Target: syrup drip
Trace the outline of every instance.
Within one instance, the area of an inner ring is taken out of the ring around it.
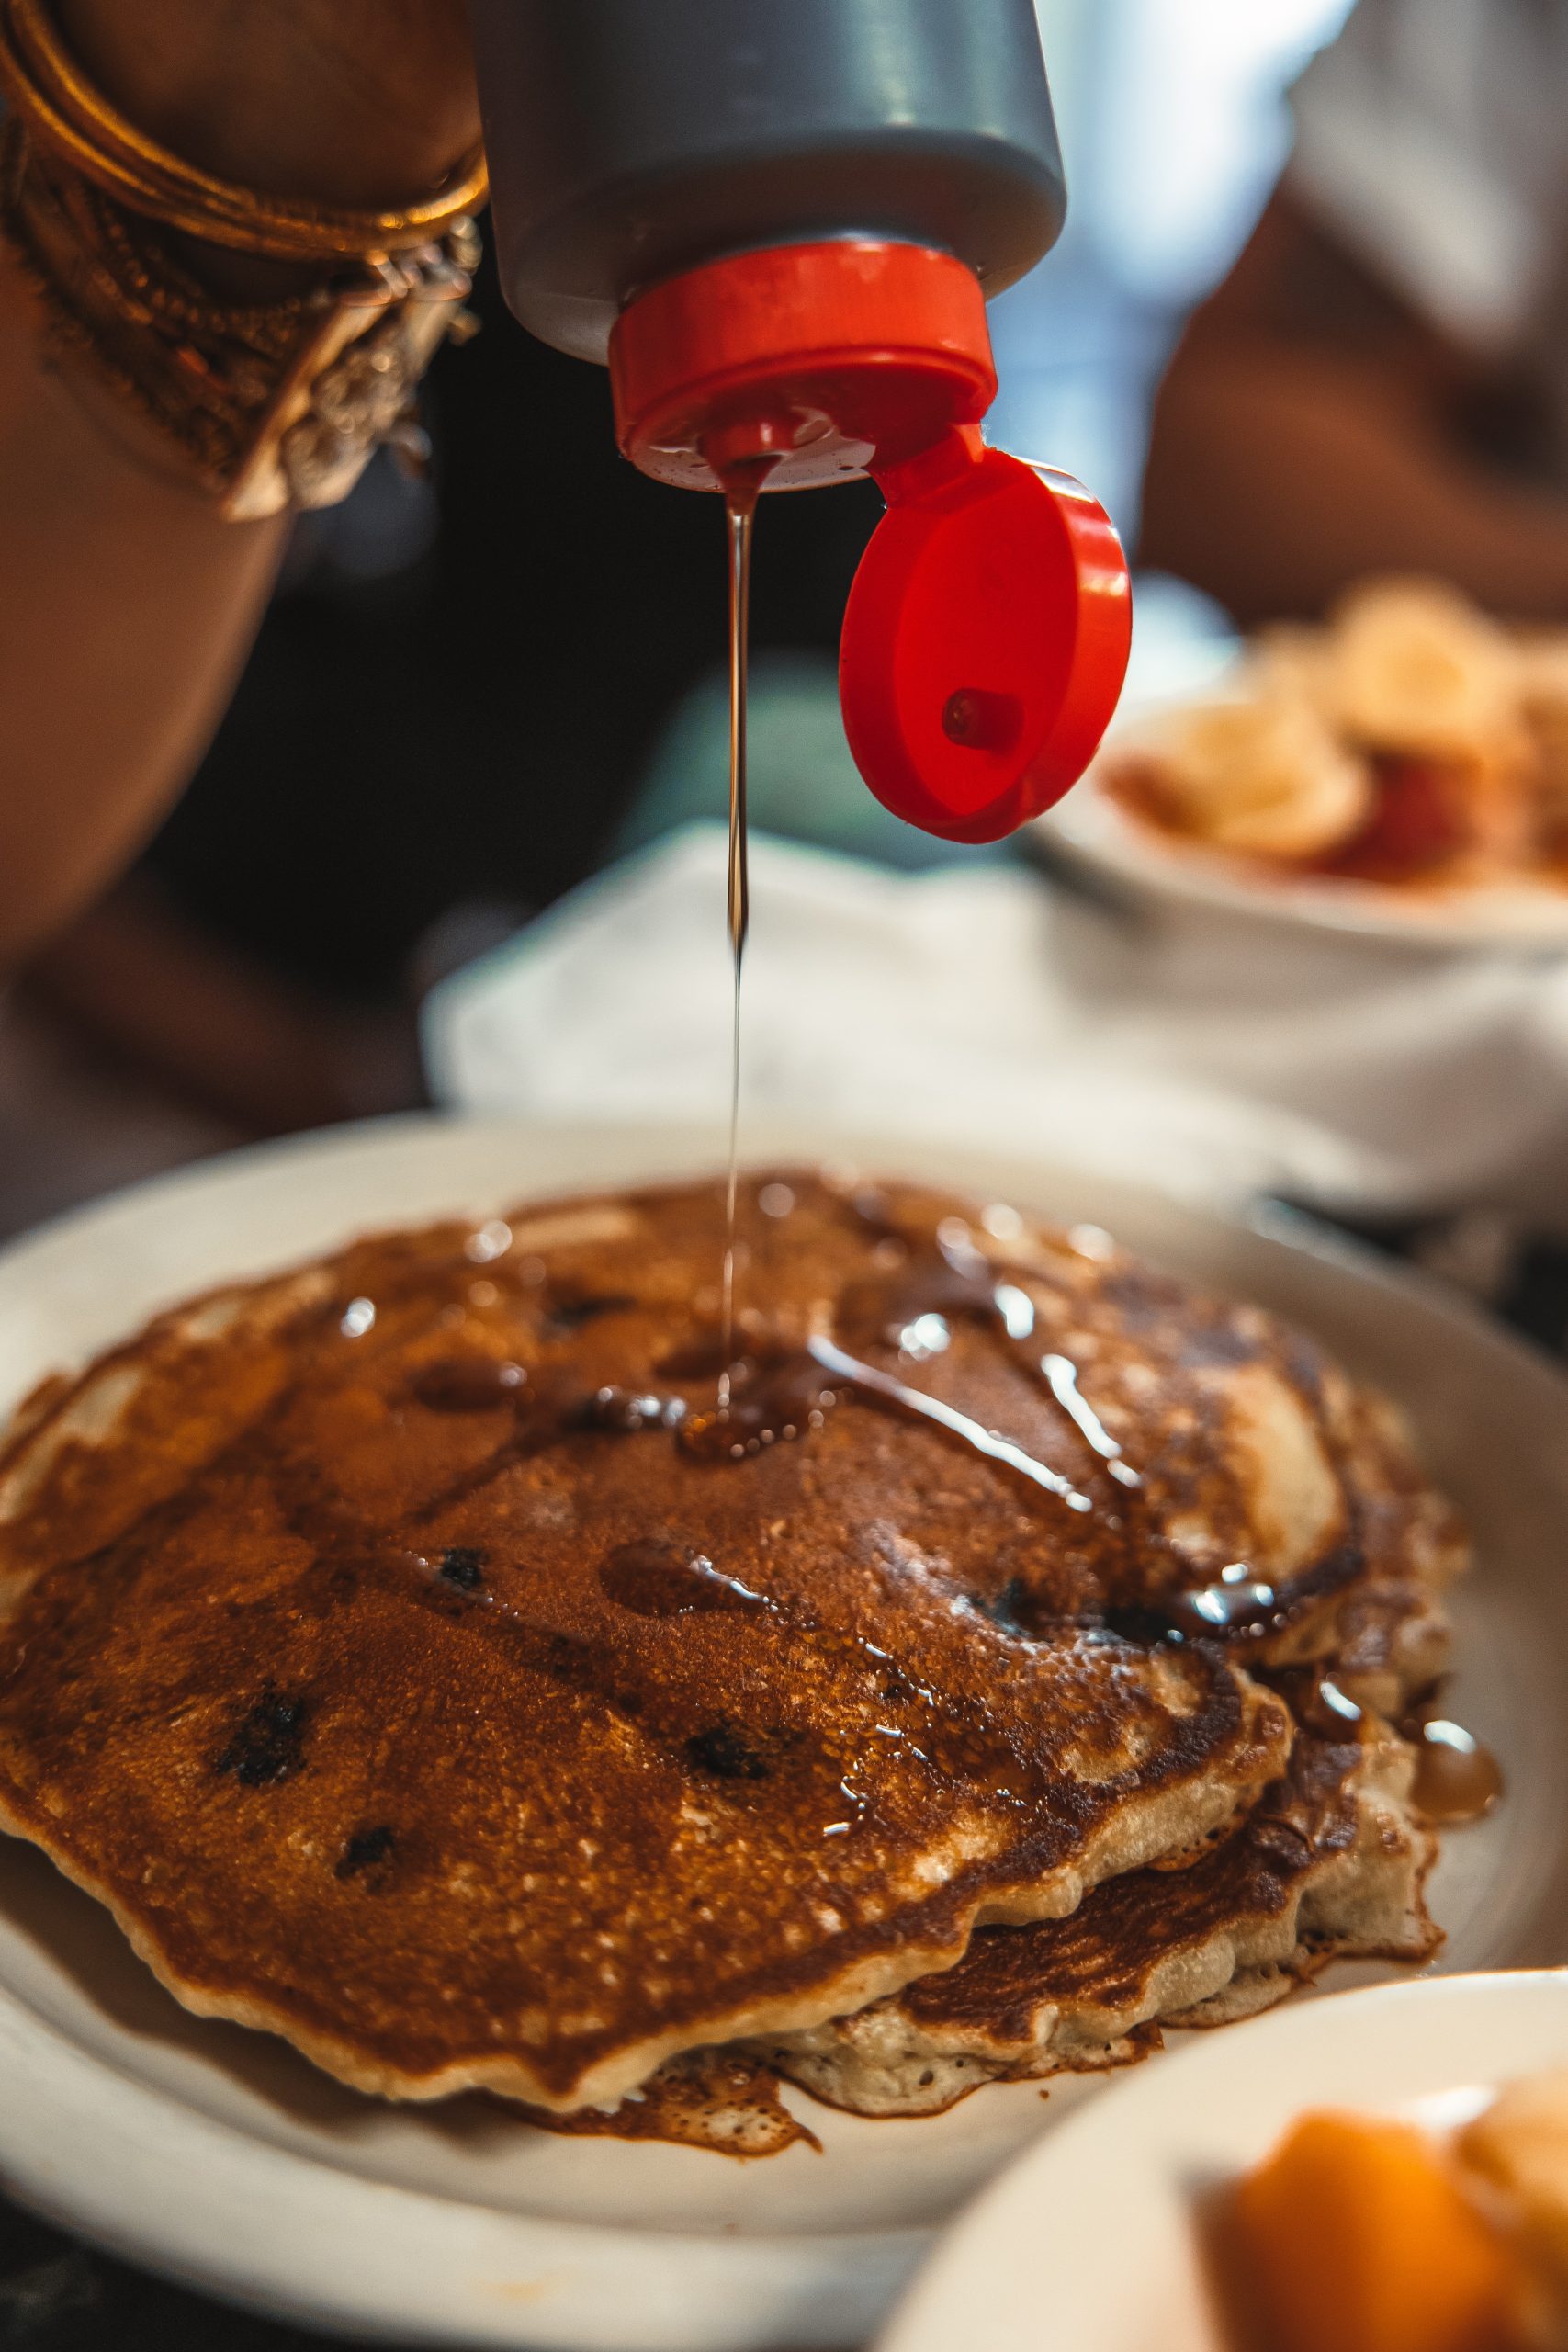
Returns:
[[[1140,1475],[1122,1459],[1122,1450],[1078,1390],[1077,1368],[1063,1355],[1049,1352],[1042,1360],[1040,1367],[1057,1404],[1069,1417],[1089,1445],[1106,1462],[1109,1475],[1125,1487],[1141,1486]]]
[[[1093,1509],[1090,1498],[1075,1488],[1068,1480],[1016,1445],[938,1399],[911,1387],[895,1376],[860,1362],[823,1337],[814,1337],[807,1345],[814,1363],[859,1396],[942,1429],[987,1459],[1014,1472],[1080,1513]]]
[[[545,1374],[531,1377],[516,1363],[479,1357],[444,1360],[417,1375],[413,1391],[421,1403],[440,1411],[479,1412],[512,1406],[519,1423],[509,1451],[535,1450],[581,1430],[628,1435],[662,1429],[677,1430],[682,1449],[704,1460],[737,1461],[819,1427],[837,1400],[835,1382],[867,1400],[931,1424],[1082,1513],[1092,1510],[1092,1501],[1062,1475],[969,1417],[818,1337],[800,1349],[737,1362],[732,1315],[720,1344],[718,1403],[713,1413],[691,1416],[682,1401],[612,1385],[592,1392]],[[998,1283],[977,1257],[966,1264],[947,1253],[887,1286],[867,1285],[845,1297],[844,1319],[891,1338],[964,1311],[997,1318],[1011,1341],[1021,1342],[1032,1333],[1034,1316],[1028,1295],[1012,1284]],[[662,1372],[693,1372],[712,1360],[699,1346],[667,1358]],[[1226,1603],[1234,1619],[1246,1604],[1239,1595]],[[443,1508],[457,1498],[449,1492],[438,1499]],[[732,1238],[726,1264],[733,1271]],[[1100,1429],[1101,1446],[1114,1444]]]
[[[1033,1333],[1033,1304],[1017,1285],[998,1282],[993,1268],[976,1252],[960,1251],[940,1242],[934,1255],[923,1255],[887,1282],[869,1281],[851,1285],[840,1302],[834,1321],[855,1344],[885,1344],[907,1353],[921,1352],[919,1330],[930,1317],[944,1320],[961,1315],[998,1323],[1011,1340],[1025,1340]]]
[[[653,1618],[671,1618],[695,1613],[754,1613],[770,1609],[766,1597],[717,1569],[706,1556],[685,1548],[671,1537],[655,1536],[619,1545],[607,1555],[598,1570],[601,1586],[610,1599],[632,1613]]]
[[[1352,1727],[1359,1733],[1366,1719],[1365,1710],[1331,1679],[1323,1679],[1316,1693],[1320,1710],[1320,1719],[1325,1728],[1337,1728],[1342,1732]]]
[[[1491,1811],[1504,1792],[1504,1776],[1495,1757],[1460,1724],[1435,1713],[1405,1726],[1406,1735],[1416,1743],[1417,1758],[1412,1794],[1414,1804],[1428,1822],[1444,1826],[1476,1821]]]
[[[900,1354],[917,1361],[942,1351],[949,1342],[949,1319],[961,1315],[995,1326],[1030,1373],[1044,1381],[1054,1399],[1120,1485],[1136,1488],[1143,1482],[1122,1457],[1121,1448],[1078,1390],[1077,1368],[1061,1354],[1035,1355],[1032,1346],[1037,1318],[1032,1300],[1020,1285],[998,1278],[995,1267],[977,1250],[939,1231],[933,1254],[924,1254],[886,1282],[869,1281],[852,1285],[840,1302],[836,1321],[853,1340],[896,1347]],[[863,1193],[852,1204],[862,1219],[890,1231],[885,1207],[875,1194]],[[1065,1479],[1059,1488],[1065,1500],[1073,1494]],[[1078,1495],[1071,1507],[1089,1508],[1087,1499]]]
[[[1490,1812],[1504,1793],[1504,1775],[1495,1756],[1462,1726],[1438,1712],[1438,1702],[1432,1701],[1401,1723],[1400,1731],[1417,1749],[1411,1801],[1428,1822],[1442,1827],[1475,1821]],[[1371,1736],[1377,1721],[1330,1677],[1306,1669],[1290,1669],[1276,1679],[1299,1721],[1321,1736],[1353,1742]]]
[[[1219,1580],[1176,1593],[1169,1605],[1171,1630],[1190,1638],[1235,1632],[1263,1632],[1277,1613],[1277,1597],[1273,1587],[1253,1577],[1245,1563],[1236,1563],[1222,1571]]]
[[[1371,1733],[1367,1713],[1332,1677],[1312,1668],[1293,1668],[1269,1678],[1288,1703],[1299,1724],[1324,1738],[1342,1744],[1359,1743]]]
[[[725,481],[728,560],[728,655],[730,740],[727,912],[733,965],[733,996],[729,1135],[726,1195],[726,1240],[722,1272],[721,1308],[724,1363],[718,1376],[719,1409],[728,1406],[734,1353],[742,975],[750,917],[747,792],[747,716],[750,580],[757,497],[772,461],[735,469]]]
[[[1112,1630],[1130,1641],[1153,1644],[1242,1636],[1259,1637],[1272,1630],[1280,1617],[1275,1588],[1255,1577],[1246,1562],[1228,1565],[1216,1580],[1165,1595],[1156,1603],[1111,1611],[1107,1621]]]
[[[987,1460],[1021,1476],[1077,1512],[1089,1512],[1093,1503],[1062,1475],[955,1408],[844,1351],[827,1337],[816,1335],[800,1350],[735,1367],[728,1390],[712,1413],[686,1419],[678,1437],[683,1450],[704,1460],[738,1462],[780,1441],[795,1439],[821,1425],[842,1387],[869,1402],[938,1427]]]

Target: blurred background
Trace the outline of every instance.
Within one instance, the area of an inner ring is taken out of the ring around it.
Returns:
[[[431,983],[526,922],[624,849],[725,801],[722,547],[717,506],[654,486],[616,457],[604,374],[534,343],[507,317],[488,268],[477,292],[484,333],[437,358],[424,404],[434,451],[428,477],[411,481],[381,456],[345,506],[304,521],[232,708],[188,793],[134,870],[43,953],[0,1001],[0,1233],[152,1170],[249,1138],[420,1102],[416,1008]],[[1056,253],[992,311],[1001,388],[992,437],[1089,481],[1134,546],[1150,398],[1185,317],[1241,251],[1290,146],[1287,85],[1347,14],[1337,0],[1040,0],[1071,187],[1070,224]],[[839,726],[833,662],[845,592],[881,503],[869,483],[765,505],[754,589],[753,806],[760,825],[898,865],[953,855],[877,810],[854,775]],[[1220,609],[1168,581],[1145,587],[1140,660],[1158,662],[1162,635],[1225,640]]]

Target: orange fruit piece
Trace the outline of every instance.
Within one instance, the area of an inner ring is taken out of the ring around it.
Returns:
[[[1503,2352],[1517,2342],[1510,2324],[1515,2276],[1506,2247],[1462,2192],[1433,2143],[1410,2125],[1348,2114],[1321,2111],[1300,2118],[1268,2158],[1233,2190],[1228,2219],[1236,2270],[1258,2342],[1270,2352]]]

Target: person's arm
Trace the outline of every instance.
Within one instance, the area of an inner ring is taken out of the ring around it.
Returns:
[[[282,519],[226,526],[197,495],[158,476],[115,442],[41,363],[29,300],[8,257],[0,258],[0,968],[17,963],[129,859],[189,776],[220,715],[266,596],[284,537]]]
[[[45,366],[33,303],[12,262],[0,258],[0,969],[13,966],[127,862],[186,781],[218,721],[258,621],[285,539],[283,521],[226,524],[102,393]],[[60,25],[89,73],[134,121],[206,168],[274,193],[348,204],[397,203],[437,184],[478,133],[462,0],[61,0]],[[274,266],[191,250],[218,289],[263,294],[284,282]]]
[[[1145,485],[1140,552],[1144,562],[1195,581],[1245,622],[1317,611],[1352,579],[1372,571],[1435,571],[1492,609],[1522,616],[1561,616],[1568,607],[1568,501],[1487,466],[1468,442],[1461,420],[1488,390],[1483,373],[1382,289],[1284,196],[1277,196],[1230,279],[1192,319],[1158,395]]]

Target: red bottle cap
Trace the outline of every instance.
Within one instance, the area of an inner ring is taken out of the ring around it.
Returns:
[[[767,458],[773,490],[831,482],[897,462],[933,444],[951,424],[978,422],[997,391],[983,298],[975,275],[953,255],[918,245],[850,239],[742,252],[699,266],[653,287],[626,306],[612,332],[609,358],[619,446],[638,469],[675,486],[716,489],[726,469]]]
[[[1121,544],[1107,514],[1072,477],[989,448],[974,427],[956,430],[920,458],[877,476],[890,509],[874,532],[852,586],[840,642],[840,695],[850,748],[867,786],[897,816],[944,839],[973,843],[998,840],[1056,802],[1086,769],[1115,710],[1127,666],[1131,628],[1130,577]]]
[[[855,577],[840,646],[840,694],[851,750],[870,789],[897,816],[950,840],[996,840],[1056,800],[1086,766],[1114,709],[1129,651],[1130,600],[1126,564],[1110,518],[1075,481],[984,447],[977,427],[997,390],[982,294],[974,274],[953,255],[917,245],[851,239],[740,253],[694,268],[648,290],[620,315],[609,355],[619,446],[642,470],[675,485],[713,489],[761,472],[768,489],[805,487],[872,472],[890,503]]]

